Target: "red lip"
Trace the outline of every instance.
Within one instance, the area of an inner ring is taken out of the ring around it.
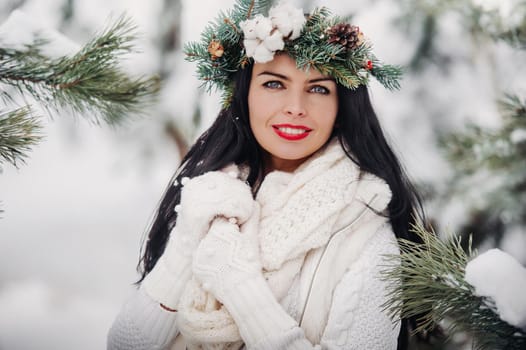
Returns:
[[[291,141],[295,141],[303,139],[307,137],[312,130],[312,129],[302,125],[282,124],[275,124],[277,125],[272,125],[273,129],[279,137]],[[284,132],[279,128],[289,128],[298,130],[302,130],[306,131],[300,134],[292,134]]]

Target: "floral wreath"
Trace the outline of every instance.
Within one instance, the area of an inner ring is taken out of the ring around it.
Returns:
[[[358,26],[349,24],[349,18],[333,16],[326,7],[316,8],[311,14],[305,15],[301,9],[295,8],[288,3],[282,2],[271,8],[271,0],[238,0],[233,8],[226,12],[221,12],[215,22],[210,22],[202,33],[200,42],[191,42],[185,45],[184,50],[187,60],[197,62],[197,74],[208,92],[214,87],[223,91],[223,104],[226,108],[231,102],[233,91],[233,75],[251,62],[264,63],[272,60],[276,52],[285,52],[295,58],[297,67],[306,70],[313,68],[334,78],[336,82],[350,89],[355,89],[361,85],[367,85],[372,74],[384,87],[391,90],[398,89],[402,71],[400,67],[381,63],[371,51],[372,46],[363,35]]]

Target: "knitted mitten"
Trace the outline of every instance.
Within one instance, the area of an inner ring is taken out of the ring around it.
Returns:
[[[236,222],[243,223],[249,218],[252,213],[254,202],[250,188],[246,183],[229,174],[219,171],[215,171],[184,181],[181,196],[181,204],[175,207],[178,214],[176,225],[171,233],[165,250],[153,269],[146,277],[142,285],[148,295],[168,308],[176,309],[181,295],[192,274],[191,268],[192,256],[200,241],[206,234],[214,217],[219,216],[234,218]]]
[[[255,205],[257,209],[249,220],[240,228],[235,222],[224,217],[219,217],[214,220],[207,236],[203,239],[195,253],[193,269],[195,275],[202,283],[204,290],[212,292],[217,299],[222,301],[228,290],[249,279],[261,275],[262,268],[259,257],[259,246],[257,236],[259,221],[259,206]]]
[[[225,218],[216,218],[212,224],[207,235],[201,242],[194,255],[193,266],[194,277],[202,283],[203,289],[213,294],[219,301],[223,303],[237,324],[240,333],[248,348],[252,348],[276,336],[280,337],[298,325],[281,307],[272,293],[263,276],[259,255],[259,245],[257,236],[259,221],[259,208],[257,204],[253,215],[246,223],[240,227]]]

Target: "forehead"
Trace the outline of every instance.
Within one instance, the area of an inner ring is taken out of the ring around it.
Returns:
[[[311,80],[321,78],[331,78],[322,74],[316,69],[312,68],[308,70],[298,69],[296,65],[296,61],[291,57],[286,54],[278,54],[280,55],[275,55],[272,61],[265,63],[255,63],[253,69],[252,78],[257,77],[266,73],[274,73],[286,76],[290,79]]]

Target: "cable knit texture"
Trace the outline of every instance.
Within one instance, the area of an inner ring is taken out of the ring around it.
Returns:
[[[276,171],[267,175],[261,185],[256,200],[261,207],[259,225],[246,223],[216,219],[196,250],[191,279],[186,282],[178,301],[177,325],[186,340],[190,340],[189,349],[239,349],[245,344],[248,349],[361,349],[382,350],[395,349],[399,326],[393,324],[380,309],[385,299],[385,283],[376,278],[380,269],[379,254],[395,252],[397,248],[386,218],[376,213],[385,211],[391,196],[388,186],[381,180],[370,174],[361,173],[358,167],[348,159],[337,141],[333,141],[302,164],[293,174]],[[195,211],[201,210],[200,199],[211,197],[210,193],[195,192]],[[232,217],[222,213],[223,199],[217,202],[216,216]],[[167,274],[164,280],[158,279],[155,283],[170,285],[173,275]],[[229,195],[236,201],[238,191],[229,191]],[[254,205],[247,204],[252,214]]]
[[[400,329],[400,322],[393,322],[383,310],[382,306],[387,299],[386,292],[386,282],[380,278],[380,271],[385,262],[385,255],[399,254],[399,250],[394,236],[388,225],[384,225],[368,242],[358,260],[350,268],[338,285],[335,291],[328,323],[322,338],[322,343],[326,349],[349,349],[358,350],[367,349],[374,350],[397,349],[397,339]]]

